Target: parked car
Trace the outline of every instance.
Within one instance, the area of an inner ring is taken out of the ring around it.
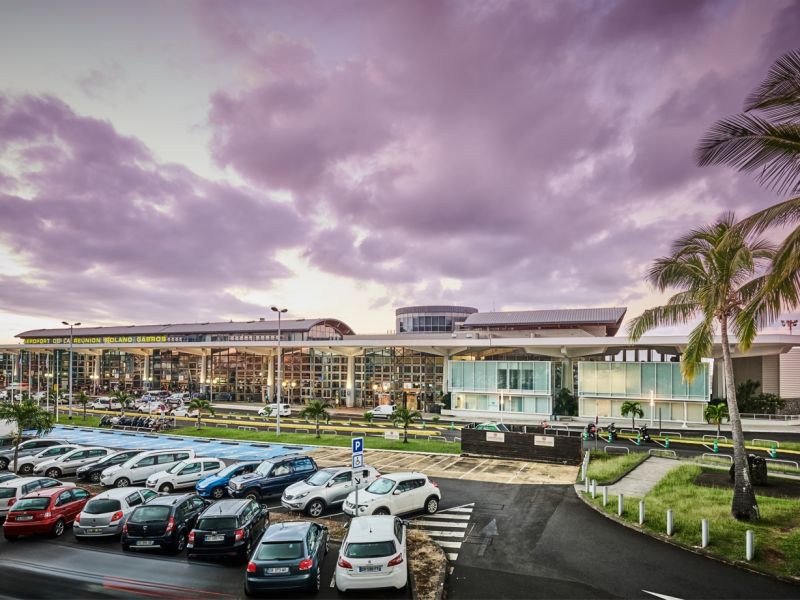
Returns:
[[[374,481],[381,473],[368,465],[356,470],[355,482],[353,476],[353,469],[349,467],[335,467],[318,470],[305,480],[291,485],[285,490],[281,499],[281,504],[290,510],[305,511],[309,516],[318,517],[324,512],[327,507],[343,503],[350,493],[357,489],[364,489]]]
[[[375,407],[371,410],[373,418],[380,417],[390,418],[393,416],[395,409],[395,405],[391,404],[383,404]]]
[[[248,498],[259,501],[264,497],[281,494],[290,485],[298,481],[305,479],[317,470],[317,466],[312,458],[305,456],[284,456],[262,462],[253,473],[237,476],[231,479],[227,487],[230,496],[236,498]]]
[[[73,483],[63,483],[54,479],[45,477],[15,477],[15,478],[0,485],[0,518],[5,518],[8,511],[19,499],[39,489],[47,489],[60,486],[74,487]]]
[[[158,496],[135,508],[129,516],[122,530],[121,541],[122,550],[163,548],[178,552],[183,551],[186,546],[189,532],[194,528],[197,518],[207,505],[205,501],[194,493]]]
[[[336,588],[341,592],[356,589],[403,588],[407,585],[408,577],[407,567],[406,524],[400,518],[389,516],[367,516],[352,519],[340,549],[334,576]]]
[[[252,549],[269,524],[269,512],[266,507],[248,499],[223,499],[206,508],[198,518],[196,525],[189,534],[187,546],[187,554],[189,558],[203,557],[214,558],[233,557],[245,560],[250,556]]]
[[[165,390],[152,390],[145,393],[141,396],[141,400],[146,402],[159,401],[163,401],[172,394]]]
[[[148,403],[140,404],[137,409],[138,412],[144,414],[167,414],[170,410],[169,406],[165,403],[161,401],[152,401]]]
[[[269,413],[272,417],[278,414],[278,403],[272,403],[262,408],[258,411],[258,415],[263,417]],[[290,405],[287,403],[280,403],[280,417],[286,417],[291,416],[292,411]]]
[[[226,465],[221,460],[213,458],[192,458],[174,464],[168,469],[157,472],[149,476],[146,481],[147,487],[163,493],[170,493],[177,489],[194,488],[198,481],[223,469]]]
[[[380,515],[394,515],[423,510],[430,514],[437,512],[441,498],[441,493],[437,485],[424,474],[415,472],[404,472],[385,475],[378,478],[363,491],[359,493],[357,511],[355,504],[355,493],[351,493],[344,502],[343,512],[351,516]]]
[[[501,423],[493,422],[489,422],[485,423],[476,423],[473,425],[474,429],[479,430],[491,431],[502,432],[510,432],[509,428],[505,424]]]
[[[50,447],[43,450],[36,454],[27,456],[23,459],[18,461],[17,473],[27,475],[33,473],[36,466],[41,463],[61,456],[71,451],[81,447],[75,444],[65,444]]]
[[[191,410],[186,406],[180,406],[180,407],[172,409],[169,414],[176,417],[185,417],[196,418],[198,414],[198,409]]]
[[[91,496],[87,490],[64,485],[35,491],[23,497],[10,508],[3,526],[4,537],[11,542],[22,535],[50,534],[53,538],[63,535],[67,525],[71,525]]]
[[[68,441],[63,439],[45,439],[37,438],[25,441],[19,444],[18,459],[31,455],[37,454],[43,450],[50,447],[68,444]],[[15,446],[5,447],[0,451],[0,470],[4,470],[8,468],[9,464],[13,462]]]
[[[182,405],[189,402],[191,399],[191,394],[188,392],[172,393],[165,399],[166,403],[174,407]]]
[[[210,475],[199,481],[196,485],[196,492],[202,497],[217,500],[223,498],[227,493],[226,487],[232,478],[241,475],[251,473],[258,467],[261,461],[249,461],[231,464],[214,474]]]
[[[120,465],[129,459],[142,453],[142,450],[125,450],[110,454],[93,463],[80,467],[76,471],[76,478],[80,481],[87,481],[93,483],[100,483],[102,471],[110,467]]]
[[[99,447],[82,447],[68,452],[56,458],[40,462],[34,467],[34,474],[43,474],[49,477],[55,478],[59,478],[65,475],[74,475],[79,467],[93,463],[115,452],[111,449]]]
[[[18,474],[12,473],[2,473],[4,474],[0,474],[0,484],[19,478]]]
[[[244,587],[245,594],[249,596],[261,592],[278,592],[296,589],[308,589],[316,592],[322,587],[322,565],[329,548],[329,538],[327,528],[320,524],[300,521],[301,522],[283,522],[270,525],[259,541],[247,566]]]
[[[96,410],[120,410],[123,408],[121,402],[115,399],[108,397],[98,397],[92,402],[86,405],[88,408]]]
[[[31,396],[32,400],[38,402],[46,400],[47,396],[47,392],[45,391],[40,391],[35,393]]]
[[[126,487],[135,484],[145,483],[148,477],[152,474],[169,468],[176,463],[195,457],[195,452],[191,449],[153,450],[140,453],[119,465],[108,467],[101,474],[101,481],[105,486]]]
[[[90,499],[76,518],[73,527],[73,533],[77,539],[85,538],[121,535],[124,524],[134,509],[138,506],[157,496],[157,492],[144,488],[130,488],[116,488],[102,493]]]

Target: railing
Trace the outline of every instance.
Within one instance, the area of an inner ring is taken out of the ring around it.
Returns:
[[[621,450],[625,451],[626,455],[630,453],[630,449],[627,447],[621,446],[616,446],[608,445],[604,446],[604,452],[609,452],[609,450]]]
[[[732,465],[733,461],[733,456],[726,454],[704,453],[702,455],[703,460],[704,459],[708,457],[709,458],[727,458],[730,462]]]
[[[673,458],[677,458],[677,453],[673,450],[655,448],[657,449],[649,449],[648,454],[651,456],[659,456]]]
[[[774,414],[752,413],[741,413],[740,416],[743,419],[754,419],[752,420],[762,419],[780,421],[789,421],[800,420],[800,415],[778,415]]]

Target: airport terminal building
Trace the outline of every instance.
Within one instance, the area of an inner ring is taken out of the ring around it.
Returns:
[[[626,311],[624,307],[488,312],[461,306],[416,306],[396,309],[396,334],[358,335],[345,323],[335,318],[282,320],[278,339],[278,322],[262,319],[244,322],[199,323],[75,328],[71,340],[69,328],[34,330],[18,334],[19,344],[0,346],[0,389],[10,387],[35,391],[68,389],[70,340],[73,348],[72,371],[74,389],[96,394],[117,389],[132,391],[159,389],[205,393],[216,402],[264,402],[276,398],[280,360],[282,399],[296,404],[315,397],[340,406],[368,407],[393,402],[419,408],[444,401],[444,414],[467,418],[538,420],[549,418],[561,389],[568,389],[577,397],[580,416],[617,417],[624,400],[640,401],[647,420],[651,414],[663,421],[702,422],[704,405],[713,397],[725,397],[719,340],[691,383],[682,378],[679,361],[687,336],[647,336],[635,343],[619,333]],[[760,381],[762,390],[789,398],[800,397],[800,347],[799,335],[760,335],[746,355],[732,347],[736,382],[751,379]]]

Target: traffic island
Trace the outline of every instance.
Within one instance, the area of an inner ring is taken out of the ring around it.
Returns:
[[[426,534],[416,530],[408,530],[407,540],[409,559],[409,574],[412,596],[415,600],[438,600],[443,598],[446,578],[449,564],[443,549]]]

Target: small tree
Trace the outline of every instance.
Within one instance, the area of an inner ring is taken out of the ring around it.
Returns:
[[[320,439],[319,419],[324,418],[328,422],[330,418],[330,414],[326,411],[331,405],[320,400],[310,400],[298,414],[301,418],[308,419],[315,419],[316,437]]]
[[[189,411],[197,411],[197,416],[196,427],[198,430],[201,426],[201,419],[204,411],[206,411],[212,416],[216,413],[210,402],[201,398],[195,398],[189,403],[188,407]]]
[[[372,411],[366,411],[363,413],[363,417],[366,422],[370,424],[373,422],[374,415]]]
[[[36,431],[37,436],[45,435],[53,429],[53,415],[41,408],[31,401],[17,403],[9,402],[0,404],[0,421],[6,421],[16,426],[14,455],[12,472],[17,472],[18,460],[18,447],[22,440],[23,431],[32,429]]]
[[[631,416],[632,420],[632,428],[635,428],[635,418],[644,418],[644,413],[639,402],[627,401],[622,404],[621,411],[621,415],[624,417]]]
[[[561,388],[555,397],[554,408],[554,414],[567,416],[570,415],[577,415],[577,410],[578,406],[577,399],[569,389],[565,388]]]
[[[118,401],[121,406],[120,411],[124,411],[127,407],[132,397],[126,392],[121,390],[119,391],[115,391],[112,395],[113,398]]]
[[[404,443],[408,443],[408,428],[414,421],[421,420],[422,416],[418,410],[411,411],[406,407],[402,407],[395,410],[391,418],[392,422],[396,426],[402,427],[404,431]]]
[[[710,424],[716,425],[717,429],[717,437],[720,437],[720,430],[722,419],[729,419],[729,416],[727,404],[723,403],[718,403],[716,404],[709,404],[704,411],[704,419]]]
[[[263,411],[262,415],[264,419],[265,423],[266,423],[272,414],[273,410],[271,406],[269,405],[265,405],[265,407],[261,410]]]
[[[86,416],[87,405],[90,399],[88,395],[82,390],[77,397],[77,401],[82,407],[83,416],[83,420],[86,421]]]

